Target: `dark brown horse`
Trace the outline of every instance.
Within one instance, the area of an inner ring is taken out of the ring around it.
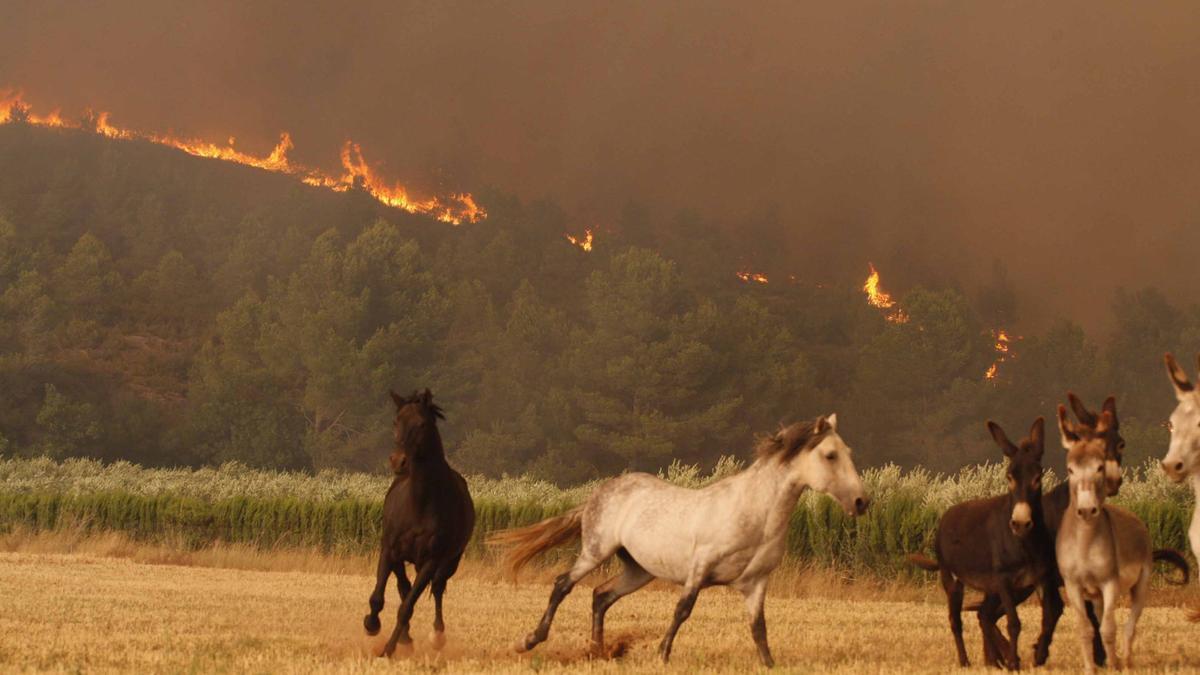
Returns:
[[[984,660],[991,667],[1001,663],[1010,668],[1019,668],[1018,643],[1020,628],[1016,607],[1039,587],[1051,558],[1046,548],[1041,496],[1042,458],[1044,447],[1044,418],[1037,418],[1028,437],[1019,446],[1012,444],[998,424],[988,421],[989,431],[1008,459],[1007,474],[1010,492],[998,496],[959,503],[948,509],[939,522],[935,540],[936,562],[918,554],[910,555],[910,560],[924,569],[940,571],[941,583],[948,599],[950,624],[961,666],[969,665],[962,634],[962,618],[964,585],[985,592],[985,601],[978,609],[979,622],[984,635]],[[992,617],[998,607],[1007,615],[1008,640],[1003,639]],[[999,645],[1004,645],[1004,653],[999,652]]]
[[[380,655],[390,656],[399,644],[410,650],[409,624],[415,603],[426,587],[430,587],[435,603],[433,646],[439,650],[445,642],[442,603],[447,581],[456,571],[474,527],[475,512],[465,479],[447,463],[436,421],[444,418],[441,409],[432,402],[432,393],[428,389],[407,398],[391,393],[397,409],[394,421],[395,448],[389,458],[395,477],[384,501],[382,545],[377,570],[376,584],[369,601],[371,611],[363,620],[368,635],[377,635],[381,626],[379,614],[384,605],[384,595],[389,575],[396,575],[401,601],[395,629]],[[406,572],[405,563],[413,563],[416,576],[410,586]]]

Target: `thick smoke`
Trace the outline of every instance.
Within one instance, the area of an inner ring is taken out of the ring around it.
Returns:
[[[531,199],[551,197],[584,224],[614,223],[633,201],[663,218],[685,207],[734,229],[765,220],[783,232],[799,271],[811,277],[861,278],[868,258],[878,263],[896,291],[911,283],[958,281],[969,289],[1002,259],[1020,294],[1023,317],[1032,324],[1062,314],[1101,329],[1112,288],[1154,284],[1181,299],[1195,279],[1200,93],[1200,13],[1192,2],[958,3],[758,3],[384,2],[299,7],[297,3],[168,3],[158,0],[121,3],[1,3],[0,86],[20,86],[34,106],[62,105],[65,114],[95,105],[126,126],[236,139],[241,147],[267,150],[283,128],[293,133],[298,160],[333,167],[342,141],[352,137],[393,176],[429,190],[498,188]]]

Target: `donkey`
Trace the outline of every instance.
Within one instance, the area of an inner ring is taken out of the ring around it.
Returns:
[[[448,579],[455,573],[473,530],[475,513],[466,482],[447,462],[436,421],[444,418],[442,410],[432,402],[432,393],[427,389],[406,398],[390,392],[397,409],[393,424],[395,448],[388,459],[395,475],[384,501],[382,542],[374,590],[369,599],[370,613],[364,617],[364,627],[368,635],[377,635],[381,627],[379,613],[382,609],[388,577],[395,574],[401,598],[396,627],[379,656],[391,656],[400,644],[406,651],[411,650],[412,640],[409,634],[409,624],[416,601],[429,586],[436,606],[432,643],[439,651],[445,643],[442,601]],[[406,574],[406,562],[414,565],[416,576],[411,585]]]
[[[1106,652],[1117,666],[1131,666],[1136,625],[1146,601],[1154,559],[1163,559],[1182,567],[1186,581],[1187,565],[1178,554],[1167,556],[1152,550],[1149,530],[1134,513],[1105,502],[1108,492],[1105,485],[1106,443],[1105,434],[1113,424],[1112,414],[1105,410],[1094,429],[1074,428],[1067,419],[1065,407],[1059,404],[1057,412],[1062,443],[1067,452],[1067,465],[1070,505],[1064,514],[1056,539],[1056,557],[1069,602],[1079,615],[1081,645],[1086,670],[1094,673],[1093,643],[1096,631],[1086,615],[1085,598],[1095,601],[1101,613],[1100,634]],[[1125,625],[1125,651],[1123,659],[1117,652],[1115,610],[1119,596],[1129,592],[1131,599],[1131,613]]]
[[[1008,459],[1007,473],[1009,493],[960,503],[949,508],[939,521],[935,541],[936,562],[921,554],[911,554],[908,560],[928,571],[940,571],[940,581],[948,599],[950,625],[960,666],[970,666],[962,635],[962,618],[964,585],[986,592],[985,600],[978,608],[979,623],[984,636],[984,658],[987,665],[996,666],[1000,658],[1009,669],[1019,669],[1018,643],[1021,626],[1016,609],[1040,584],[1051,557],[1042,514],[1041,483],[1043,471],[1041,461],[1044,449],[1044,418],[1038,418],[1031,427],[1028,438],[1014,445],[999,425],[989,420],[987,425],[993,439]],[[1004,640],[995,624],[997,606],[1007,615],[1008,641]]]
[[[1177,399],[1177,405],[1169,419],[1170,440],[1168,450],[1161,464],[1164,473],[1175,482],[1189,481],[1193,492],[1197,497],[1195,509],[1188,532],[1189,542],[1194,555],[1200,556],[1200,394],[1173,356],[1168,353],[1164,358],[1169,378],[1172,383]],[[1200,610],[1193,610],[1188,617],[1192,622],[1200,621]]]
[[[789,519],[802,492],[808,488],[833,496],[849,515],[862,515],[870,504],[851,457],[851,450],[838,435],[835,414],[809,422],[793,424],[758,442],[754,464],[743,471],[701,489],[682,488],[645,473],[628,473],[601,484],[583,505],[562,516],[520,529],[504,531],[492,536],[492,543],[512,547],[505,556],[505,564],[513,575],[539,553],[581,538],[581,551],[572,568],[556,579],[546,610],[538,626],[519,643],[517,651],[527,651],[547,639],[557,607],[582,578],[615,554],[623,563],[623,572],[594,588],[591,654],[604,655],[604,614],[617,600],[643,587],[657,577],[683,586],[672,622],[658,649],[663,662],[668,662],[677,631],[689,617],[701,588],[718,585],[730,585],[744,595],[752,637],[763,665],[773,667],[763,610],[767,579],[784,555]]]

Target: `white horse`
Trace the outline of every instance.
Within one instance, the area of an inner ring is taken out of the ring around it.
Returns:
[[[1165,361],[1168,374],[1174,388],[1178,403],[1169,420],[1170,438],[1169,447],[1161,465],[1167,476],[1177,483],[1188,480],[1197,499],[1188,533],[1190,545],[1194,555],[1200,558],[1200,393],[1171,354],[1165,354]],[[1200,621],[1200,611],[1193,611],[1189,618],[1193,621]]]
[[[756,461],[746,470],[698,490],[678,487],[646,473],[629,473],[602,483],[583,505],[566,514],[526,528],[498,532],[491,542],[512,547],[504,559],[512,575],[540,552],[582,538],[581,552],[571,569],[556,579],[546,610],[538,627],[517,646],[523,652],[546,640],[557,608],[578,581],[615,554],[623,563],[623,573],[594,588],[591,653],[604,654],[603,622],[606,611],[620,598],[638,590],[657,577],[683,585],[671,625],[660,645],[660,657],[667,662],[678,627],[688,618],[701,588],[728,584],[744,594],[752,635],[764,666],[772,666],[763,610],[767,579],[784,555],[789,521],[801,493],[807,488],[832,495],[849,515],[864,514],[869,502],[851,457],[851,451],[837,434],[835,414],[808,422],[794,424],[759,442]]]

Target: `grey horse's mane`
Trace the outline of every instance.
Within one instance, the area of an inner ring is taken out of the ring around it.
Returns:
[[[820,417],[815,420],[795,423],[789,426],[781,428],[776,434],[760,438],[755,448],[755,459],[766,459],[774,457],[778,457],[785,462],[789,461],[802,451],[815,446],[820,443],[832,429],[825,417]]]

